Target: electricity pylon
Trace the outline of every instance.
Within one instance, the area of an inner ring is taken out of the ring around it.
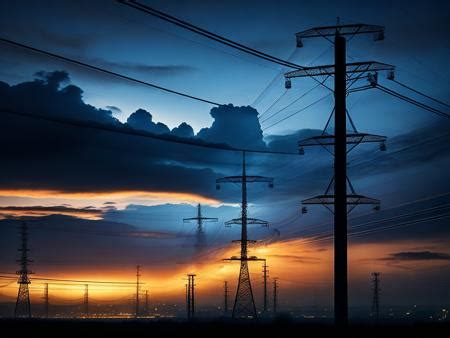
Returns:
[[[236,261],[240,261],[240,272],[232,315],[232,318],[256,318],[257,314],[253,296],[248,265],[248,261],[256,261],[261,260],[254,256],[248,256],[248,243],[253,243],[257,241],[248,240],[247,233],[247,224],[258,224],[264,226],[268,226],[268,222],[253,218],[247,218],[247,184],[250,183],[264,182],[269,184],[269,187],[273,188],[273,178],[258,176],[247,176],[246,171],[245,151],[243,153],[242,172],[242,176],[232,176],[221,178],[216,180],[216,188],[220,189],[220,183],[241,183],[242,191],[241,217],[225,222],[226,226],[233,224],[241,224],[241,239],[232,242],[240,242],[241,246],[240,257],[234,256],[225,260]]]
[[[184,218],[183,221],[184,223],[188,223],[192,221],[196,221],[197,222],[196,243],[196,247],[198,252],[201,252],[206,246],[206,242],[205,233],[203,227],[205,222],[217,222],[219,218],[203,217],[202,215],[201,206],[199,203],[197,206],[197,217],[188,218]]]
[[[47,283],[45,283],[44,292],[44,297],[43,295],[44,301],[44,314],[45,318],[48,318],[49,316],[49,284]]]
[[[277,312],[278,308],[278,278],[274,278],[273,281],[273,310],[274,316]]]
[[[83,296],[84,302],[84,313],[86,318],[88,318],[90,314],[89,311],[89,285],[87,284],[85,284],[84,297]]]
[[[224,281],[224,315],[227,316],[228,314],[228,282],[226,281]]]
[[[30,282],[29,275],[33,273],[32,271],[28,270],[28,264],[32,262],[32,261],[28,259],[28,228],[26,222],[22,222],[20,227],[21,245],[18,250],[21,254],[19,260],[17,260],[20,266],[20,270],[16,271],[19,276],[18,280],[19,288],[15,308],[14,317],[20,317],[31,318],[31,306],[29,292],[29,286]]]
[[[140,273],[141,267],[142,266],[138,265],[136,267],[136,290],[135,309],[135,318],[138,318],[140,313],[140,279],[141,275]]]
[[[149,303],[148,290],[145,290],[145,305],[144,312],[145,316],[148,316],[150,312],[149,309]]]
[[[285,77],[286,81],[285,88],[291,88],[291,79],[299,77],[324,77],[322,84],[328,88],[324,83],[330,76],[334,76],[334,93],[335,105],[322,135],[307,139],[299,142],[300,154],[304,154],[304,147],[318,145],[323,147],[334,156],[334,175],[325,193],[314,198],[303,201],[303,204],[323,204],[334,213],[334,316],[336,325],[345,326],[348,322],[348,294],[347,271],[347,220],[348,206],[352,207],[350,211],[358,204],[375,204],[375,208],[379,209],[379,201],[355,193],[347,176],[347,153],[361,143],[372,142],[380,143],[380,150],[385,150],[385,137],[357,132],[346,108],[346,96],[351,92],[372,88],[373,85],[350,89],[355,83],[361,79],[377,80],[376,72],[381,71],[393,72],[394,66],[373,61],[346,63],[346,35],[351,37],[357,34],[375,34],[375,40],[380,40],[384,38],[384,27],[364,24],[340,25],[338,20],[337,26],[317,27],[296,34],[297,42],[297,47],[302,47],[304,38],[323,37],[334,44],[334,65],[330,65],[307,67],[286,73]],[[334,134],[325,132],[331,119],[334,112]],[[354,130],[352,133],[347,133],[347,116]],[[351,194],[347,194],[347,182],[350,186]],[[329,151],[328,146],[334,146],[334,151]],[[334,191],[330,192],[333,185]],[[351,145],[348,149],[347,145]]]
[[[372,315],[375,319],[375,320],[378,325],[380,312],[379,309],[379,300],[380,286],[379,288],[380,281],[379,276],[380,278],[380,273],[378,272],[373,272],[372,274],[373,280],[372,278],[373,288],[372,311]]]
[[[267,268],[268,268],[266,260],[264,260],[263,267],[263,309],[263,313],[266,314],[267,314],[268,308],[267,295],[267,284],[268,272],[269,272]]]
[[[195,313],[195,274],[188,274],[187,295],[187,316],[188,320],[194,319]]]

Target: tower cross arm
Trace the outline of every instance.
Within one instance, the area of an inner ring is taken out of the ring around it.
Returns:
[[[316,27],[303,31],[296,33],[296,37],[299,38],[327,37],[330,37],[335,35],[338,30],[339,35],[352,35],[357,34],[384,33],[384,26],[367,24],[361,23],[356,24],[339,25],[329,26],[322,26]]]
[[[346,64],[346,74],[355,73],[361,73],[373,71],[391,71],[395,70],[395,66],[388,64],[375,61],[366,61],[362,62],[354,62]],[[318,66],[306,67],[300,70],[296,70],[288,72],[284,75],[286,79],[302,77],[321,76],[331,76],[335,74],[335,65],[322,65]]]
[[[225,177],[217,179],[216,178],[216,183],[239,183],[243,182],[244,178],[244,176],[227,176],[229,177]],[[245,176],[245,180],[247,183],[264,182],[273,183],[273,178],[260,176]]]
[[[218,220],[218,218],[210,217],[193,217],[189,218],[183,218],[183,222],[187,223],[191,221],[196,221],[200,220],[204,222],[217,222]]]
[[[247,225],[252,224],[260,225],[264,226],[268,226],[269,222],[262,220],[254,218],[246,218],[246,223]],[[236,218],[225,222],[225,225],[238,224],[242,224],[242,218]]]

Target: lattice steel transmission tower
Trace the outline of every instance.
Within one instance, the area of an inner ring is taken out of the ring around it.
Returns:
[[[89,318],[90,314],[89,309],[89,285],[87,284],[85,284],[85,286],[83,300],[84,314],[86,318]]]
[[[248,266],[248,261],[256,261],[261,260],[254,256],[248,256],[248,243],[253,243],[257,241],[248,240],[247,233],[247,225],[252,224],[258,224],[264,226],[268,226],[268,222],[253,218],[247,217],[247,184],[250,183],[264,182],[269,184],[269,187],[273,188],[273,178],[258,176],[248,176],[246,173],[246,167],[245,152],[243,152],[242,172],[242,176],[233,176],[221,178],[216,180],[216,188],[220,189],[220,183],[241,183],[242,191],[241,217],[225,222],[226,227],[232,224],[241,224],[241,239],[232,242],[240,242],[241,246],[241,252],[239,257],[235,256],[225,260],[240,261],[240,272],[232,315],[232,318],[257,318],[257,314],[250,280],[250,276]]]
[[[20,266],[20,270],[16,271],[19,276],[18,280],[19,288],[16,302],[14,315],[16,318],[19,317],[31,318],[31,307],[29,291],[29,286],[30,282],[29,275],[34,273],[28,269],[28,264],[32,262],[32,260],[28,259],[28,227],[26,222],[22,222],[20,227],[21,245],[18,250],[21,254],[20,255],[20,259],[17,260]]]
[[[195,313],[195,274],[188,274],[187,295],[187,316],[188,320],[194,319]]]
[[[49,284],[47,283],[45,283],[44,290],[44,297],[43,295],[44,303],[44,314],[45,318],[48,318],[49,316]]]
[[[372,317],[374,317],[377,324],[379,321],[379,313],[380,315],[379,306],[379,301],[380,285],[379,287],[380,281],[380,273],[378,272],[373,272],[372,275],[373,290],[372,309]]]
[[[274,278],[273,281],[273,310],[274,316],[277,312],[278,308],[278,278]]]
[[[149,301],[148,290],[145,290],[145,300],[144,315],[148,316],[150,312],[149,309]]]
[[[138,318],[140,313],[140,280],[141,274],[140,275],[141,268],[141,267],[142,266],[138,265],[136,267],[136,290],[135,309],[135,318]]]
[[[263,313],[266,314],[268,310],[268,295],[267,284],[268,272],[269,272],[267,268],[268,268],[266,260],[264,260],[263,267],[263,309]]]
[[[228,314],[228,291],[228,282],[226,281],[224,281],[224,315],[227,316]]]
[[[219,218],[203,217],[202,213],[201,206],[199,203],[197,206],[197,217],[188,218],[184,218],[183,221],[185,223],[190,223],[191,221],[195,221],[197,222],[196,243],[196,247],[198,252],[201,252],[206,246],[206,240],[205,233],[203,227],[204,227],[204,223],[209,222],[217,222]]]
[[[334,93],[335,104],[322,134],[299,142],[299,153],[304,155],[304,147],[320,145],[334,156],[334,176],[331,180],[324,194],[302,201],[303,204],[322,204],[332,211],[334,215],[334,305],[335,324],[340,325],[347,325],[348,321],[347,251],[347,215],[357,204],[374,204],[376,209],[379,209],[379,201],[356,193],[347,176],[347,154],[361,143],[374,142],[380,144],[380,150],[386,150],[385,137],[358,132],[346,108],[346,98],[349,93],[372,88],[376,82],[378,71],[388,71],[391,75],[395,68],[390,65],[371,61],[346,63],[346,37],[352,37],[358,34],[375,34],[375,40],[381,40],[384,36],[384,27],[362,24],[340,25],[338,20],[337,26],[317,27],[296,34],[297,42],[297,47],[302,47],[304,38],[322,37],[334,44],[334,65],[307,67],[289,72],[285,74],[285,88],[292,88],[291,79],[299,77],[323,77],[322,84]],[[361,79],[368,79],[371,84],[352,89],[350,88]],[[329,88],[326,84],[327,79],[334,76],[334,90]],[[330,134],[327,130],[332,119],[334,113],[334,132]],[[350,123],[353,131],[348,134],[347,130],[347,118]],[[347,193],[347,184],[349,186],[351,193]],[[306,212],[306,208],[302,208],[302,212]]]

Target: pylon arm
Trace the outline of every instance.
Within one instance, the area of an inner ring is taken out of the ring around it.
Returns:
[[[273,178],[260,176],[245,176],[245,181],[248,183],[263,182],[267,182],[271,184],[273,184]],[[241,183],[243,180],[243,176],[228,176],[230,177],[225,177],[218,179],[216,179],[216,183]]]
[[[358,23],[360,24],[353,24],[334,26],[328,26],[316,27],[300,32],[296,33],[297,43],[297,47],[303,47],[302,39],[307,38],[321,37],[325,38],[334,36],[338,30],[339,35],[345,36],[346,35],[367,34],[374,33],[374,40],[382,40],[384,37],[384,27],[377,25],[373,25]]]
[[[258,242],[257,240],[247,240],[244,242],[254,244]],[[240,243],[243,241],[241,240],[232,240],[232,243]]]
[[[381,143],[385,142],[387,138],[384,136],[372,134],[362,133],[350,133],[346,135],[346,143],[349,144],[372,143]],[[335,135],[324,134],[326,135],[322,135],[316,136],[302,140],[298,142],[299,147],[314,146],[320,145],[321,146],[330,146],[335,144]]]
[[[358,205],[363,204],[378,205],[380,204],[380,200],[367,197],[362,195],[356,194],[348,194],[347,197],[347,205]],[[325,195],[319,195],[312,198],[306,199],[302,201],[302,204],[309,205],[319,204],[324,205],[334,205],[335,194],[327,194]]]
[[[222,260],[231,261],[264,261],[264,259],[257,258],[256,256],[244,257],[232,256],[232,257],[225,259]]]
[[[266,221],[253,218],[247,218],[247,224],[255,224],[264,226],[268,226],[269,222]],[[230,220],[226,222],[225,221],[225,225],[238,224],[242,224],[242,218],[238,218]]]
[[[335,65],[323,65],[325,66],[305,67],[302,69],[296,70],[289,72],[284,75],[286,79],[301,77],[322,76],[331,76],[335,74]],[[382,71],[384,70],[391,71],[395,70],[395,66],[391,65],[374,61],[368,61],[364,62],[346,63],[346,74],[355,73],[362,73],[372,71]]]

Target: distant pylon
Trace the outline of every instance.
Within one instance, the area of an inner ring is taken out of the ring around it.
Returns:
[[[268,267],[266,263],[266,260],[264,260],[263,267],[263,299],[263,313],[266,314],[268,309],[267,296],[267,283],[268,273],[269,271],[267,269]]]
[[[197,217],[187,218],[183,218],[183,222],[187,223],[191,221],[196,221],[197,223],[196,240],[196,247],[197,251],[202,251],[206,246],[206,242],[205,233],[203,227],[204,223],[207,222],[217,222],[219,218],[203,217],[202,215],[201,206],[199,203],[197,206]]]
[[[140,306],[140,301],[139,297],[140,291],[140,276],[141,278],[140,271],[141,267],[142,266],[138,265],[136,267],[136,290],[135,309],[135,318],[138,318],[139,314]]]
[[[145,306],[144,313],[147,317],[149,314],[149,305],[148,290],[145,290]]]
[[[47,283],[45,283],[44,292],[44,314],[45,318],[48,318],[49,316],[49,284]]]
[[[375,320],[378,324],[379,318],[379,313],[380,315],[379,308],[379,300],[380,286],[379,288],[380,280],[380,273],[378,272],[373,272],[372,274],[373,280],[372,278],[373,288],[372,311],[372,315],[375,319]]]
[[[87,284],[85,284],[84,297],[84,311],[85,317],[89,317],[89,285]]]
[[[241,239],[233,242],[240,242],[241,246],[241,252],[239,257],[235,256],[225,260],[233,260],[240,261],[240,272],[232,315],[233,318],[257,318],[257,314],[250,280],[250,276],[248,266],[248,261],[254,261],[261,260],[254,256],[248,256],[248,243],[256,242],[248,239],[247,234],[247,224],[258,224],[263,226],[267,226],[269,222],[247,217],[247,183],[263,182],[267,182],[272,189],[273,185],[273,178],[258,176],[247,176],[246,169],[245,152],[243,152],[242,172],[242,176],[233,176],[221,178],[216,180],[217,185],[216,189],[220,189],[220,183],[241,183],[242,191],[241,217],[225,222],[225,225],[237,224],[241,224]]]
[[[225,316],[228,315],[228,282],[226,281],[224,281],[224,314]]]
[[[32,261],[28,259],[28,228],[26,223],[22,222],[20,229],[21,241],[21,245],[18,251],[21,252],[20,259],[16,261],[20,264],[20,269],[16,272],[19,276],[18,281],[19,287],[17,299],[14,313],[15,317],[24,317],[31,318],[31,308],[29,292],[29,284],[31,283],[28,275],[33,273],[28,269],[28,263],[31,263]]]
[[[195,281],[194,279],[196,275],[194,274],[188,274],[187,296],[187,316],[188,320],[190,320],[194,318],[195,314]]]
[[[274,278],[273,281],[273,313],[276,314],[278,309],[278,278]]]

